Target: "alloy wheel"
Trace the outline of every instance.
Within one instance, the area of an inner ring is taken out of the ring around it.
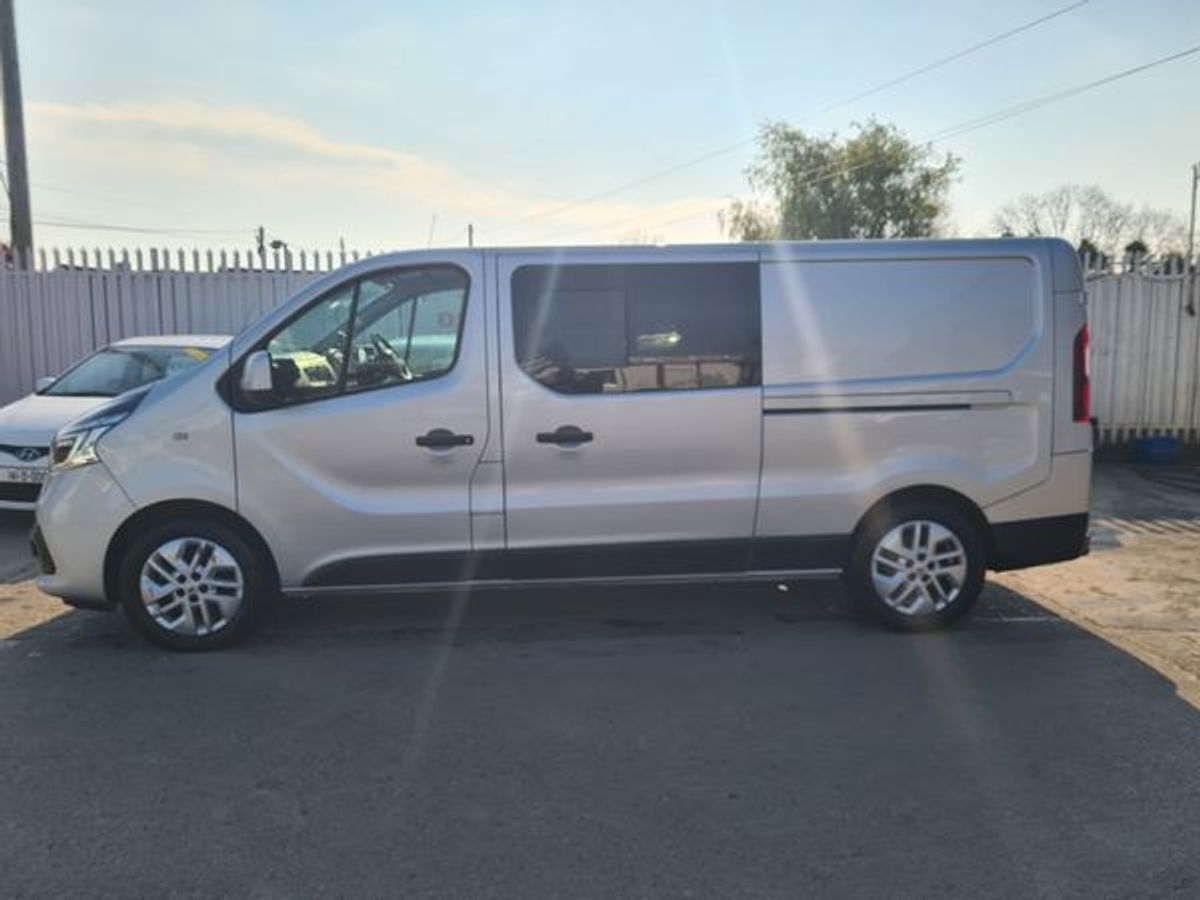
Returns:
[[[910,616],[922,616],[942,612],[959,597],[967,577],[968,563],[963,543],[955,533],[940,523],[927,520],[915,520],[900,523],[887,532],[878,542],[872,555],[871,574],[874,587],[881,600],[897,612]]]
[[[228,625],[242,605],[245,588],[243,572],[233,555],[214,540],[197,537],[180,537],[165,542],[149,555],[142,567],[139,582],[141,600],[152,619],[165,630],[181,635],[204,636],[217,632]]]

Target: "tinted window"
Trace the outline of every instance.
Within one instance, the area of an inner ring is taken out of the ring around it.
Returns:
[[[515,271],[512,284],[515,349],[518,363],[527,374],[554,390],[565,393],[611,393],[652,390],[686,390],[748,386],[761,384],[761,351],[758,268],[754,263],[528,266]]]
[[[427,269],[405,269],[373,274],[333,290],[279,330],[265,345],[271,357],[277,399],[287,402],[431,379],[447,373],[456,361],[468,285],[467,275],[456,269],[442,267]]]

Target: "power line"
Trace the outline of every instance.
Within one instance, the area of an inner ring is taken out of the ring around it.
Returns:
[[[182,215],[190,215],[191,212],[154,203],[109,195],[35,180],[31,180],[29,185],[54,192],[85,197],[101,200],[106,202],[150,209]],[[0,156],[0,166],[4,166],[8,161]]]
[[[926,147],[975,131],[1042,107],[1064,100],[1082,93],[1178,60],[1200,52],[1200,44],[1100,78],[1003,108],[986,115],[963,121],[934,133],[919,143]],[[828,166],[807,170],[795,187],[801,187],[838,177],[871,165],[876,160],[873,156],[849,166]],[[546,241],[572,233],[642,224],[642,217],[625,219],[598,225],[579,227],[547,236]],[[663,221],[644,225],[647,230],[716,212],[714,208]]]
[[[245,232],[244,228],[230,229],[154,228],[146,226],[113,225],[102,223],[78,223],[67,220],[37,220],[34,224],[52,227],[123,231],[152,234],[185,233],[199,235],[241,234]],[[36,181],[29,181],[32,186],[57,192],[93,198],[108,202],[141,207],[179,214],[190,214],[180,210],[149,203],[122,198]],[[8,184],[0,171],[0,181],[3,185],[5,194],[8,194]],[[0,156],[0,166],[6,165],[7,161]]]
[[[1087,4],[1091,0],[1079,0],[1073,3],[980,42],[967,48],[905,73],[889,81],[863,91],[847,99],[830,104],[813,115],[820,115],[874,95],[967,56],[1059,17]]]
[[[219,237],[237,234],[252,235],[252,229],[207,229],[185,228],[165,228],[107,223],[101,223],[56,219],[34,219],[33,224],[43,227],[77,230],[109,231],[141,234],[204,237]]]
[[[1033,99],[958,125],[942,131],[933,136],[930,141],[941,141],[975,129],[999,122],[1023,113],[1079,94],[1200,52],[1200,44],[1112,74],[1092,81]]]
[[[886,81],[848,97],[835,101],[813,112],[802,121],[806,121],[882,92],[1064,15],[1087,4],[1091,0],[1077,0],[1074,2],[958,51],[903,73]],[[578,208],[677,173],[736,151],[754,143],[756,137],[749,137],[715,149],[688,160],[588,196],[515,220],[507,228],[544,218],[554,218],[568,211]]]
[[[96,199],[101,201],[183,215],[191,213],[158,204],[118,197],[37,181],[29,182],[33,187],[53,192]]]

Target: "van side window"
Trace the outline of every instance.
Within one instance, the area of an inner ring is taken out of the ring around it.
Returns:
[[[346,388],[351,391],[431,379],[447,373],[457,357],[460,326],[467,293],[467,277],[456,269],[402,271],[366,278],[359,283]]]
[[[275,398],[285,404],[344,393],[406,384],[438,377],[450,371],[457,359],[469,282],[467,275],[457,268],[446,266],[423,269],[404,269],[375,273],[334,289],[276,332],[264,345],[271,357]]]
[[[664,390],[693,390],[761,385],[761,327],[758,266],[753,263],[699,263],[695,264],[652,264],[525,266],[513,273],[512,284],[514,342],[518,364],[529,376],[557,392],[572,394],[613,393]]]

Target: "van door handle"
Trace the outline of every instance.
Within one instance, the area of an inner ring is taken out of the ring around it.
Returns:
[[[436,449],[449,448],[457,446],[468,446],[474,443],[473,435],[466,434],[457,434],[448,429],[442,428],[435,428],[415,439],[416,444],[421,447]]]
[[[537,443],[565,445],[576,445],[591,442],[594,436],[592,432],[583,430],[573,425],[564,425],[552,432],[539,432],[536,436]]]

